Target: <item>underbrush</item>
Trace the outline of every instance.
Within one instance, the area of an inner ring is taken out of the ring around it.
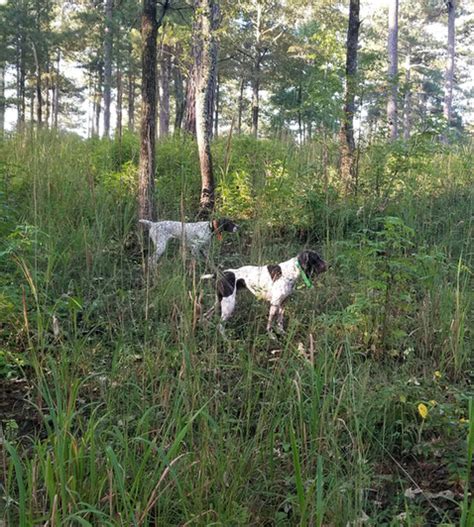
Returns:
[[[0,145],[1,252],[0,257],[0,374],[6,380],[2,416],[4,515],[10,525],[302,525],[473,525],[474,507],[470,490],[474,441],[472,334],[472,148],[462,145],[443,151],[428,140],[416,137],[409,145],[367,147],[361,154],[358,195],[344,198],[338,181],[333,146],[316,143],[304,146],[240,137],[218,139],[214,146],[218,184],[218,215],[227,215],[242,224],[239,234],[214,244],[207,261],[182,260],[178,244],[171,244],[153,277],[146,273],[146,250],[136,230],[135,190],[138,143],[134,136],[126,135],[120,143],[46,133],[12,137]],[[219,267],[284,261],[305,247],[318,248],[332,266],[312,290],[299,289],[287,303],[287,334],[274,342],[264,333],[268,307],[243,292],[237,314],[228,325],[229,342],[221,340],[215,320],[201,321],[199,314],[214,302],[213,286],[198,277]],[[195,218],[199,185],[196,149],[190,138],[174,138],[158,145],[156,196],[160,218]]]

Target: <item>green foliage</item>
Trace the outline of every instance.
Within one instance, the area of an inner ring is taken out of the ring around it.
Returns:
[[[361,152],[359,195],[347,199],[340,190],[332,144],[316,143],[300,147],[279,141],[256,141],[251,137],[220,138],[212,145],[219,189],[217,215],[228,215],[242,223],[240,235],[214,242],[209,261],[183,262],[177,245],[168,249],[154,277],[145,274],[136,221],[137,140],[124,137],[121,157],[118,143],[44,133],[37,136],[15,136],[0,145],[3,163],[0,196],[6,220],[0,227],[0,372],[7,386],[7,413],[2,425],[7,442],[4,508],[9,525],[46,523],[93,525],[206,524],[347,525],[369,516],[368,525],[468,523],[472,515],[468,486],[472,439],[471,376],[472,300],[472,191],[469,178],[472,155],[467,144],[439,152],[420,138],[413,145],[373,146]],[[217,266],[280,262],[304,248],[318,246],[331,266],[311,290],[297,291],[287,303],[287,335],[272,343],[265,334],[267,307],[242,293],[241,306],[228,328],[229,342],[222,342],[213,320],[198,322],[198,311],[208,309],[214,300],[214,289],[197,278]],[[156,198],[162,218],[193,217],[198,205],[199,174],[195,144],[188,138],[170,138],[157,146]],[[435,495],[450,490],[449,499]]]

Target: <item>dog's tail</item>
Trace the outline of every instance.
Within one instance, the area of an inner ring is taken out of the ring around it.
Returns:
[[[216,274],[214,273],[210,273],[212,274],[207,274],[201,275],[200,279],[203,280],[212,279],[216,277]]]
[[[148,220],[143,219],[139,219],[139,223],[141,223],[147,227],[148,228],[150,228],[152,226],[153,222]]]

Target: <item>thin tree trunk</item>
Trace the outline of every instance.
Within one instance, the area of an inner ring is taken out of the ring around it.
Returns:
[[[346,68],[345,73],[346,79],[345,86],[344,109],[340,132],[340,146],[341,150],[340,171],[341,178],[344,183],[347,191],[352,186],[355,180],[355,165],[354,160],[355,144],[353,123],[355,111],[355,94],[357,83],[357,52],[359,36],[360,20],[360,0],[350,0],[349,17],[347,40]]]
[[[183,85],[183,80],[179,64],[175,61],[173,70],[174,74],[175,115],[174,132],[175,134],[178,133],[181,128],[184,115],[185,105]]]
[[[45,116],[44,121],[47,128],[49,128],[51,110],[50,89],[51,89],[50,82],[51,75],[50,74],[50,64],[49,59],[46,64],[45,87]]]
[[[0,138],[4,137],[5,125],[5,111],[6,107],[5,90],[5,62],[0,63]]]
[[[195,0],[195,11],[200,32],[195,34],[196,42],[195,52],[196,74],[196,135],[198,146],[201,174],[201,190],[200,205],[202,213],[212,211],[214,207],[214,180],[210,141],[212,130],[212,99],[217,70],[217,44],[216,31],[218,26],[219,8],[215,0]]]
[[[258,135],[259,115],[259,105],[260,69],[260,59],[258,54],[254,65],[254,69],[252,83],[252,133],[257,139]]]
[[[214,137],[216,138],[218,137],[219,117],[219,107],[220,85],[219,78],[217,75],[217,79],[215,91],[215,102],[214,107],[215,105],[214,116]]]
[[[122,138],[122,114],[123,94],[122,77],[122,73],[120,65],[117,65],[116,79],[117,89],[116,115],[116,125],[115,136],[120,142]]]
[[[39,127],[43,126],[42,125],[43,119],[43,110],[42,87],[42,72],[36,46],[34,42],[32,42],[33,53],[35,62],[36,70],[36,75],[35,84],[37,104],[37,122]],[[36,29],[39,35],[41,35],[41,27],[42,23],[41,18],[41,9],[38,0],[36,2]]]
[[[243,94],[245,86],[245,81],[243,77],[241,80],[240,87],[238,103],[238,109],[237,130],[237,134],[241,134],[242,119],[243,103]]]
[[[24,52],[24,37],[20,35],[18,44],[17,75],[17,125],[19,129],[23,128],[25,121],[26,108],[25,95],[25,75]]]
[[[32,41],[32,48],[35,65],[36,70],[35,85],[37,104],[37,122],[39,127],[43,126],[42,125],[42,103],[41,80],[41,70],[38,58],[37,51],[35,44]],[[32,107],[33,109],[33,102]]]
[[[405,90],[404,103],[403,126],[403,137],[406,142],[410,139],[411,131],[411,108],[412,104],[411,97],[411,58],[410,51],[408,51],[405,61]]]
[[[302,88],[301,81],[298,86],[298,91],[297,89],[298,97],[297,101],[298,107],[297,115],[298,121],[298,129],[299,143],[302,144],[303,140],[303,132],[302,115],[301,111],[302,103]]]
[[[389,7],[389,12],[388,57],[389,63],[388,74],[389,90],[387,106],[387,119],[389,131],[389,137],[391,141],[397,140],[398,132],[398,112],[397,103],[398,81],[397,77],[398,73],[398,8],[399,0],[390,0]]]
[[[53,127],[58,128],[59,105],[60,95],[60,67],[61,53],[59,47],[57,51],[56,62],[55,81],[53,93]]]
[[[447,123],[448,128],[452,125],[452,105],[454,78],[455,56],[455,28],[456,8],[456,4],[455,0],[446,0],[446,2],[448,13],[448,31],[447,54],[447,58],[445,76],[445,89],[443,113]]]
[[[110,135],[111,95],[112,73],[112,48],[113,44],[112,39],[112,27],[113,5],[113,0],[105,0],[105,26],[104,49],[104,128],[103,136],[108,138]]]
[[[190,69],[187,82],[186,88],[185,111],[184,125],[184,129],[188,134],[196,135],[196,75],[196,68],[194,62]]]
[[[256,8],[257,10],[255,24],[255,53],[253,69],[252,88],[252,133],[257,139],[258,135],[259,115],[259,100],[260,78],[260,70],[263,57],[261,49],[260,50],[261,34],[262,4],[257,3]]]
[[[35,89],[31,88],[30,93],[30,122],[32,125],[35,121],[34,113],[35,105]]]
[[[127,74],[128,78],[128,129],[132,132],[134,131],[135,119],[135,79],[133,70],[133,66],[132,45],[130,41],[129,45],[129,49],[128,70]]]
[[[92,68],[90,66],[88,74],[88,91],[89,97],[88,120],[88,138],[93,137],[95,134],[94,124],[95,108],[95,103],[94,88]],[[54,112],[54,91],[53,93],[53,114]]]
[[[99,136],[100,130],[100,117],[102,108],[101,104],[102,98],[102,90],[103,72],[102,65],[99,65],[99,68],[96,88],[95,99],[95,134]]]
[[[156,209],[154,199],[155,153],[156,119],[156,93],[157,61],[157,32],[168,7],[168,0],[164,1],[159,22],[157,18],[157,0],[143,0],[142,5],[141,31],[142,41],[142,80],[141,84],[142,104],[140,131],[140,151],[138,193],[138,210],[139,218],[152,220],[156,219]]]
[[[159,88],[158,97],[160,105],[159,106],[159,131],[158,138],[166,137],[169,133],[170,109],[170,97],[169,82],[171,71],[170,51],[168,46],[164,45],[161,47],[160,68],[158,80],[159,80]]]

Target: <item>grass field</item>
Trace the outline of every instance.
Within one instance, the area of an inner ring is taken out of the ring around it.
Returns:
[[[473,148],[467,143],[444,148],[429,137],[416,136],[409,144],[373,145],[360,151],[358,196],[345,197],[337,183],[337,145],[317,141],[304,146],[240,137],[218,139],[214,145],[219,194],[218,213],[239,221],[241,232],[214,244],[207,260],[195,262],[171,243],[155,274],[145,271],[146,250],[137,230],[135,201],[137,138],[127,135],[121,144],[66,135],[30,132],[5,139],[0,145],[0,204],[3,218],[0,227],[0,374],[2,378],[1,418],[3,511],[6,526],[111,525],[115,526],[178,525],[377,526],[474,525],[473,471],[474,427],[472,330]],[[311,290],[299,289],[287,303],[287,334],[274,342],[264,333],[268,306],[243,293],[241,309],[228,325],[228,342],[221,339],[214,320],[202,322],[198,314],[213,303],[213,285],[199,281],[199,275],[229,265],[281,262],[304,248],[319,249],[331,266]],[[158,145],[157,202],[161,219],[193,218],[198,206],[199,182],[196,148],[190,140],[175,138]]]

